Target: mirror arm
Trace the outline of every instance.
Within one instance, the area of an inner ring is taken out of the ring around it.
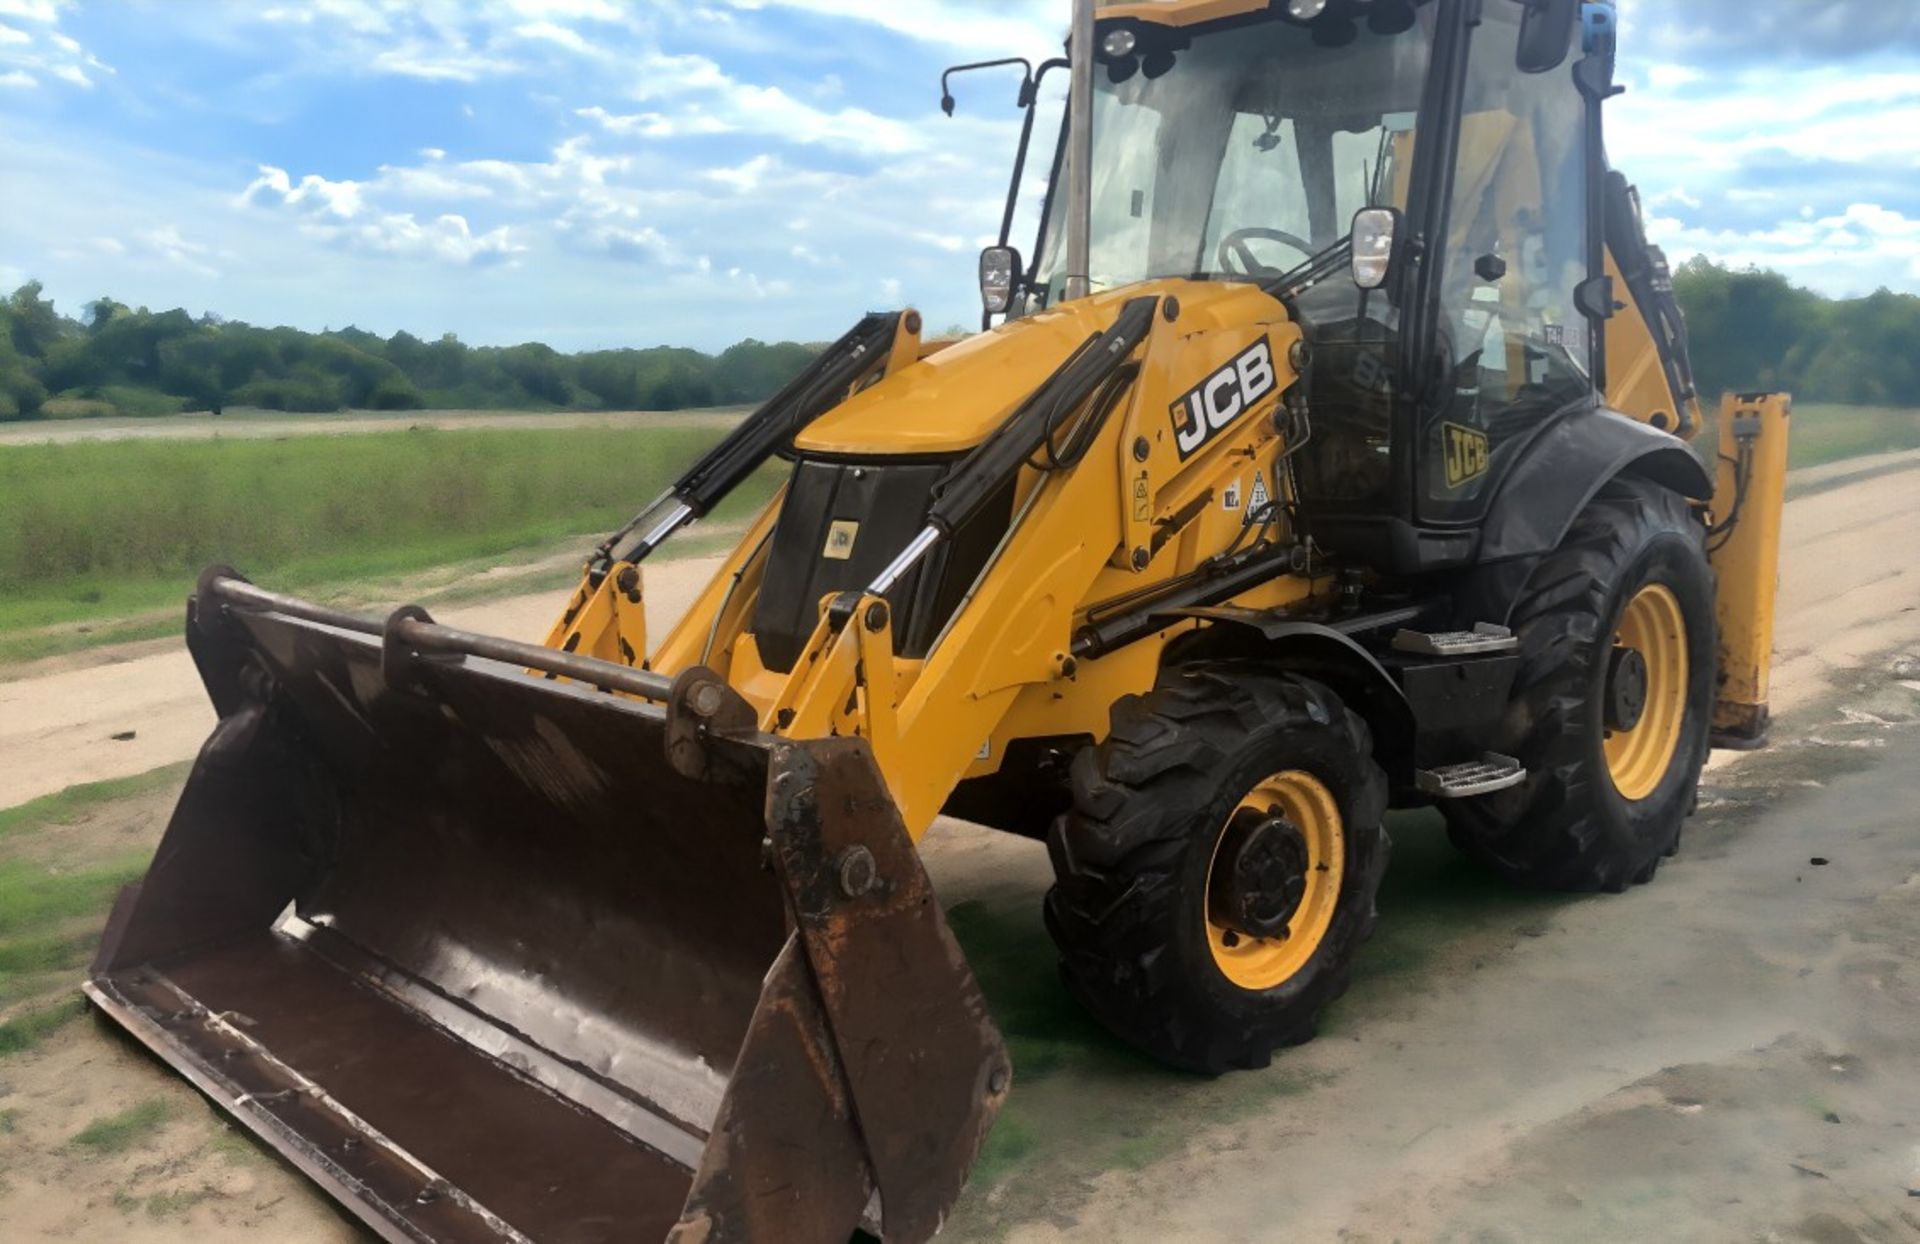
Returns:
[[[1024,70],[1018,105],[1026,108],[1030,96],[1037,91],[1037,80],[1032,62],[1025,57],[1009,57],[953,66],[944,71],[941,77],[942,97],[941,104],[943,112],[950,117],[954,115],[957,104],[951,88],[951,80],[958,75],[987,69],[1018,65]]]

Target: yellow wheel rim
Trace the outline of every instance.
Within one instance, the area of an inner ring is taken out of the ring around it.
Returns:
[[[1637,651],[1644,658],[1647,675],[1646,710],[1632,730],[1608,731],[1603,748],[1612,778],[1622,797],[1637,802],[1653,795],[1672,767],[1685,726],[1690,670],[1685,616],[1677,596],[1665,586],[1649,585],[1629,602],[1621,618],[1617,638],[1619,646]]]
[[[1307,851],[1303,893],[1282,937],[1261,939],[1250,937],[1216,922],[1211,909],[1208,915],[1208,937],[1215,964],[1234,986],[1256,992],[1273,989],[1302,972],[1323,942],[1333,922],[1344,880],[1345,835],[1337,801],[1327,786],[1309,774],[1291,770],[1269,778],[1254,789],[1228,819],[1228,825],[1243,812],[1282,816],[1298,831]],[[1213,868],[1218,865],[1228,826],[1223,825],[1209,869],[1207,894],[1213,890]]]

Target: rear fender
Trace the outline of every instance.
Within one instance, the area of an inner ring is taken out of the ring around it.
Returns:
[[[1604,410],[1564,419],[1541,435],[1512,470],[1488,514],[1480,561],[1490,563],[1545,554],[1557,548],[1575,521],[1607,484],[1622,475],[1644,478],[1700,503],[1714,499],[1714,479],[1692,450],[1674,436],[1612,411]]]
[[[1609,484],[1624,477],[1644,479],[1704,505],[1715,498],[1715,481],[1696,453],[1678,438],[1613,411],[1603,410],[1562,420],[1539,436],[1510,474],[1488,513],[1478,566],[1464,577],[1455,594],[1454,623],[1464,628],[1480,623],[1505,624],[1541,559],[1559,547],[1579,517]]]

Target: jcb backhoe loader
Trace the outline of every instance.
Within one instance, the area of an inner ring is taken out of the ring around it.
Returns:
[[[1047,840],[1059,879],[1045,903],[1066,989],[1148,1056],[1206,1075],[1253,1068],[1311,1035],[1375,922],[1388,808],[1438,805],[1462,850],[1521,885],[1613,892],[1647,881],[1679,845],[1708,750],[1763,742],[1788,414],[1784,397],[1734,397],[1703,421],[1667,268],[1602,147],[1602,106],[1613,90],[1612,8],[1563,0],[1148,0],[1083,10],[1070,43],[1070,100],[1034,260],[997,246],[981,262],[991,331],[942,348],[912,312],[869,315],[595,554],[545,646],[459,633],[410,608],[373,622],[274,594],[218,568],[193,593],[187,639],[220,716],[148,877],[120,900],[88,988],[100,1007],[391,1240],[842,1241],[857,1228],[915,1241],[938,1231],[1012,1082],[1009,1059],[915,850],[941,812]],[[792,464],[785,483],[685,618],[656,644],[644,628],[645,561],[776,455]]]

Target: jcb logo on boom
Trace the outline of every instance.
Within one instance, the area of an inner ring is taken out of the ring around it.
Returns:
[[[1220,369],[1173,406],[1172,415],[1180,457],[1185,462],[1277,388],[1277,377],[1271,344],[1265,336],[1236,359]]]

